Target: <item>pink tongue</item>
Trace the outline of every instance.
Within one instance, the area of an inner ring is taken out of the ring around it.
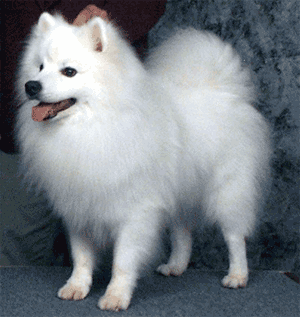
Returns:
[[[59,112],[67,109],[72,106],[75,102],[75,100],[73,99],[68,99],[55,103],[44,103],[42,102],[32,108],[32,119],[39,122],[48,120],[49,119],[56,116]]]

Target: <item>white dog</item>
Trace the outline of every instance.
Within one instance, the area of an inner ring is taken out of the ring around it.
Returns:
[[[33,30],[21,61],[17,86],[21,106],[18,122],[20,147],[22,152],[24,172],[30,180],[48,193],[49,200],[58,214],[64,218],[69,231],[74,267],[71,277],[58,293],[59,298],[78,300],[86,297],[91,287],[97,248],[105,244],[106,232],[114,242],[114,256],[111,280],[104,295],[99,302],[99,308],[116,311],[128,308],[140,271],[153,251],[161,229],[166,225],[170,226],[173,249],[169,262],[158,267],[158,271],[165,275],[181,275],[187,268],[191,252],[191,231],[196,223],[205,219],[220,226],[228,246],[230,262],[229,272],[222,282],[225,287],[245,287],[248,278],[245,239],[253,230],[263,182],[267,176],[270,153],[268,127],[263,118],[251,105],[253,92],[248,71],[242,68],[240,59],[230,46],[213,35],[191,29],[179,31],[151,55],[145,65],[141,63],[115,26],[97,16],[80,28],[69,24],[60,16],[43,13]]]

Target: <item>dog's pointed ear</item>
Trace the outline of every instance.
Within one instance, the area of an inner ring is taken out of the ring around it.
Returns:
[[[88,25],[90,29],[92,41],[94,45],[95,50],[101,52],[106,50],[108,42],[108,38],[107,34],[108,28],[108,22],[107,22],[102,19],[98,17],[94,18],[88,22]]]
[[[42,13],[38,21],[37,27],[38,31],[38,32],[43,33],[47,32],[49,29],[55,25],[55,18],[50,14],[46,12],[45,12],[43,13]]]

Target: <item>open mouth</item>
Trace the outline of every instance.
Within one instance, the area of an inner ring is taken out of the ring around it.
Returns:
[[[76,99],[75,98],[71,98],[69,99],[63,100],[59,102],[53,103],[48,103],[40,102],[36,107],[35,105],[32,109],[32,119],[35,121],[41,122],[42,121],[46,121],[56,116],[58,113],[67,109],[74,105],[76,103]]]

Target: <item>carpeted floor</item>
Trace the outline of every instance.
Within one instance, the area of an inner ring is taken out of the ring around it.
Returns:
[[[204,316],[273,317],[291,317],[300,315],[300,285],[279,272],[271,271],[251,271],[248,287],[244,289],[234,290],[221,287],[220,282],[224,272],[206,272],[190,269],[180,277],[166,277],[154,274],[141,279],[135,292],[128,311],[116,313],[100,311],[96,306],[99,298],[104,292],[106,285],[94,285],[88,297],[82,301],[63,301],[56,297],[56,292],[70,275],[70,268],[54,267],[0,267],[2,290],[1,294],[0,317],[11,317],[15,316],[22,317],[48,317],[105,316],[166,316],[179,317]]]

